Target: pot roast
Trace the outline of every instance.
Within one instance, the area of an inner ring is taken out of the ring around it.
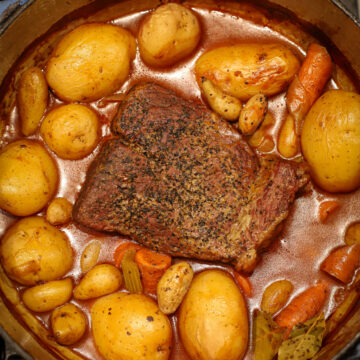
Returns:
[[[280,225],[287,217],[296,195],[309,181],[307,169],[302,165],[273,156],[257,156],[238,132],[224,120],[202,105],[185,100],[171,91],[153,83],[136,85],[121,104],[112,124],[112,131],[116,138],[107,141],[90,168],[73,210],[73,217],[78,223],[95,230],[123,234],[155,250],[176,256],[219,261],[233,264],[238,271],[252,271],[257,263],[259,250],[267,246],[277,233]]]

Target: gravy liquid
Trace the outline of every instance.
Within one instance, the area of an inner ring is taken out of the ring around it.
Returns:
[[[321,279],[329,284],[331,290],[323,310],[327,317],[336,305],[334,294],[342,286],[319,270],[319,265],[333,248],[343,244],[346,228],[353,222],[359,220],[360,208],[360,190],[349,194],[335,195],[325,193],[311,185],[311,190],[305,195],[296,200],[282,232],[263,255],[262,259],[249,279],[253,289],[253,296],[246,299],[251,330],[253,311],[260,306],[261,297],[266,286],[279,279],[289,279],[295,287],[292,297]],[[241,42],[276,42],[286,44],[302,59],[305,54],[298,46],[269,28],[259,26],[230,14],[198,8],[193,8],[199,17],[202,27],[202,40],[194,55],[170,68],[163,70],[152,69],[143,64],[138,53],[133,65],[132,73],[119,92],[126,92],[135,84],[142,81],[154,81],[174,90],[185,98],[199,102],[203,102],[193,71],[195,61],[204,51],[219,45]],[[72,223],[60,228],[68,235],[75,254],[74,267],[68,275],[73,277],[76,283],[81,278],[80,256],[87,243],[93,239],[101,239],[102,245],[99,262],[112,262],[114,250],[125,237],[85,231]],[[53,155],[58,165],[60,182],[56,196],[63,196],[73,203],[85,179],[86,171],[101,147],[101,142],[91,155],[79,161],[63,160]],[[94,300],[78,302],[71,300],[85,311],[88,316],[89,329],[83,339],[72,348],[89,359],[102,359],[93,343],[90,326],[89,310]],[[111,136],[109,126],[117,110],[118,103],[109,103],[102,107],[100,101],[88,104],[99,113],[101,122],[102,142]],[[269,98],[269,111],[277,121],[270,134],[276,143],[279,127],[286,115],[286,106],[285,93]],[[19,120],[16,108],[14,108],[0,144],[2,146],[21,137],[19,130]],[[340,207],[327,220],[324,225],[318,221],[318,207],[321,201],[334,199],[340,202]],[[136,36],[139,24],[146,12],[141,12],[118,18],[112,22],[128,29]],[[171,360],[189,360],[179,338],[177,328],[177,319],[176,314],[170,318],[175,333]],[[0,211],[0,236],[18,219]],[[220,268],[228,271],[229,267],[221,265],[190,260],[195,272],[208,268]],[[36,315],[47,327],[49,314]],[[49,109],[57,106],[62,102],[51,98]],[[245,359],[252,359],[252,349],[250,344]],[[43,142],[37,132],[30,138]],[[331,81],[329,87],[333,89],[337,85]]]

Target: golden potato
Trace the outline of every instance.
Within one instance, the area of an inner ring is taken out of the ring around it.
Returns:
[[[57,198],[53,200],[52,200],[46,211],[46,219],[50,224],[55,225],[60,225],[65,224],[71,220],[72,208],[72,204],[65,198]]]
[[[85,332],[86,328],[86,319],[84,314],[82,310],[78,307],[70,303],[66,304],[53,310],[50,319],[52,332],[57,342],[64,345],[70,345],[76,342],[81,339]]]
[[[21,216],[26,216],[31,215],[41,210],[50,200],[53,196],[56,190],[58,182],[58,173],[55,163],[43,146],[36,141],[28,140],[18,140],[4,147],[0,152],[0,208],[14,215]]]
[[[126,30],[116,25],[97,23],[88,23],[80,26],[65,35],[53,52],[46,66],[46,78],[49,85],[60,99],[67,101],[76,101],[89,102],[111,94],[120,88],[129,73],[131,62],[135,56],[136,50],[136,43],[134,37]]]
[[[250,98],[245,105],[240,114],[239,121],[239,128],[243,135],[252,135],[258,128],[263,121],[267,110],[268,104],[268,100],[264,94],[258,93]]]
[[[74,291],[74,298],[82,300],[92,299],[98,297],[112,293],[116,291],[121,287],[122,281],[122,274],[118,268],[110,264],[101,264],[95,266],[89,271],[75,288]]]
[[[204,78],[202,82],[202,89],[204,93],[205,97],[211,108],[214,111],[225,119],[231,121],[238,120],[241,111],[242,105],[240,100],[223,92],[220,88],[216,86],[209,80]]]
[[[299,138],[296,132],[295,125],[295,121],[292,115],[288,114],[280,130],[278,141],[278,150],[281,155],[286,158],[291,158],[295,156],[299,153]]]
[[[101,242],[97,240],[94,240],[89,243],[84,250],[81,255],[81,259],[80,262],[81,266],[81,270],[82,272],[86,272],[90,270],[93,266],[95,266],[98,260],[101,249]]]
[[[25,290],[22,296],[22,299],[25,305],[31,310],[35,312],[46,312],[54,309],[70,300],[72,292],[72,281],[69,277],[68,279],[51,281],[44,284],[34,286]]]
[[[35,132],[46,109],[48,100],[48,87],[43,72],[38,68],[34,67],[25,71],[21,76],[18,90],[17,91],[17,101],[19,114],[21,121],[21,131],[25,136],[29,136]]]
[[[261,309],[273,315],[279,311],[287,302],[293,289],[293,286],[291,282],[287,280],[280,280],[274,282],[267,287],[264,292],[261,303]]]
[[[310,110],[305,119],[301,135],[301,143],[303,154],[310,166],[311,174],[314,181],[323,189],[330,192],[348,192],[354,190],[360,186],[360,95],[352,92],[348,92],[340,90],[332,90],[323,94],[315,103]]]
[[[205,53],[197,61],[195,67],[195,74],[200,87],[202,77],[208,79],[225,92],[244,101],[261,92],[267,96],[273,95],[285,89],[299,69],[300,62],[290,49],[280,44],[240,44],[232,46],[225,46],[216,48]]]
[[[170,354],[172,338],[172,330],[169,320],[159,309],[153,299],[141,294],[131,294],[118,292],[107,296],[100,299],[95,302],[91,309],[91,320],[93,336],[96,347],[105,360],[126,360],[130,359],[157,360],[165,360],[169,358]]]
[[[99,137],[99,129],[98,118],[95,112],[86,106],[78,104],[68,104],[56,108],[47,114],[41,125],[40,134],[51,150],[55,152],[61,158],[74,160],[82,158],[90,154],[97,145]]]
[[[196,16],[191,10],[179,4],[173,3],[169,3],[159,7],[147,16],[141,25],[138,36],[138,40],[140,53],[144,61],[148,64],[157,67],[169,66],[192,53],[198,44],[201,35],[200,26]]]
[[[237,286],[229,275],[222,271],[218,270],[206,270],[195,276],[191,286],[180,308],[179,320],[179,329],[181,338],[185,348],[190,356],[194,360],[237,360],[242,358],[246,351],[248,340],[248,317],[245,302],[241,293]]]
[[[158,304],[161,311],[165,314],[170,314],[175,312],[180,305],[189,288],[193,278],[193,271],[190,265],[186,262],[180,262],[175,264],[168,268],[161,278],[157,286],[157,292]]]
[[[70,270],[73,260],[73,253],[66,234],[49,224],[41,217],[28,217],[20,220],[7,230],[0,243],[0,256],[3,267],[10,278],[24,285],[33,285],[40,281],[45,281],[54,280],[62,276]]]
[[[345,243],[348,245],[360,244],[360,222],[356,222],[358,223],[354,223],[347,228],[345,236]]]

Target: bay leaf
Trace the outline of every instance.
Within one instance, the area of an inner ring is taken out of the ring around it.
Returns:
[[[320,350],[326,327],[324,314],[322,313],[302,324],[297,324],[292,330],[288,339],[281,344],[278,354],[278,360],[306,360],[310,359]]]
[[[277,353],[283,338],[283,336],[285,329],[279,327],[272,319],[271,315],[266,312],[257,310],[254,315],[253,337],[254,339],[254,352],[255,360],[272,360]]]

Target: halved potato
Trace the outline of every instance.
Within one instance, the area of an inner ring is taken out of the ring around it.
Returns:
[[[46,78],[49,85],[60,99],[67,101],[76,101],[89,102],[111,94],[118,90],[128,75],[130,70],[130,63],[135,56],[136,46],[135,40],[131,33],[119,26],[109,24],[97,23],[83,24],[65,35],[53,52],[46,66]]]

